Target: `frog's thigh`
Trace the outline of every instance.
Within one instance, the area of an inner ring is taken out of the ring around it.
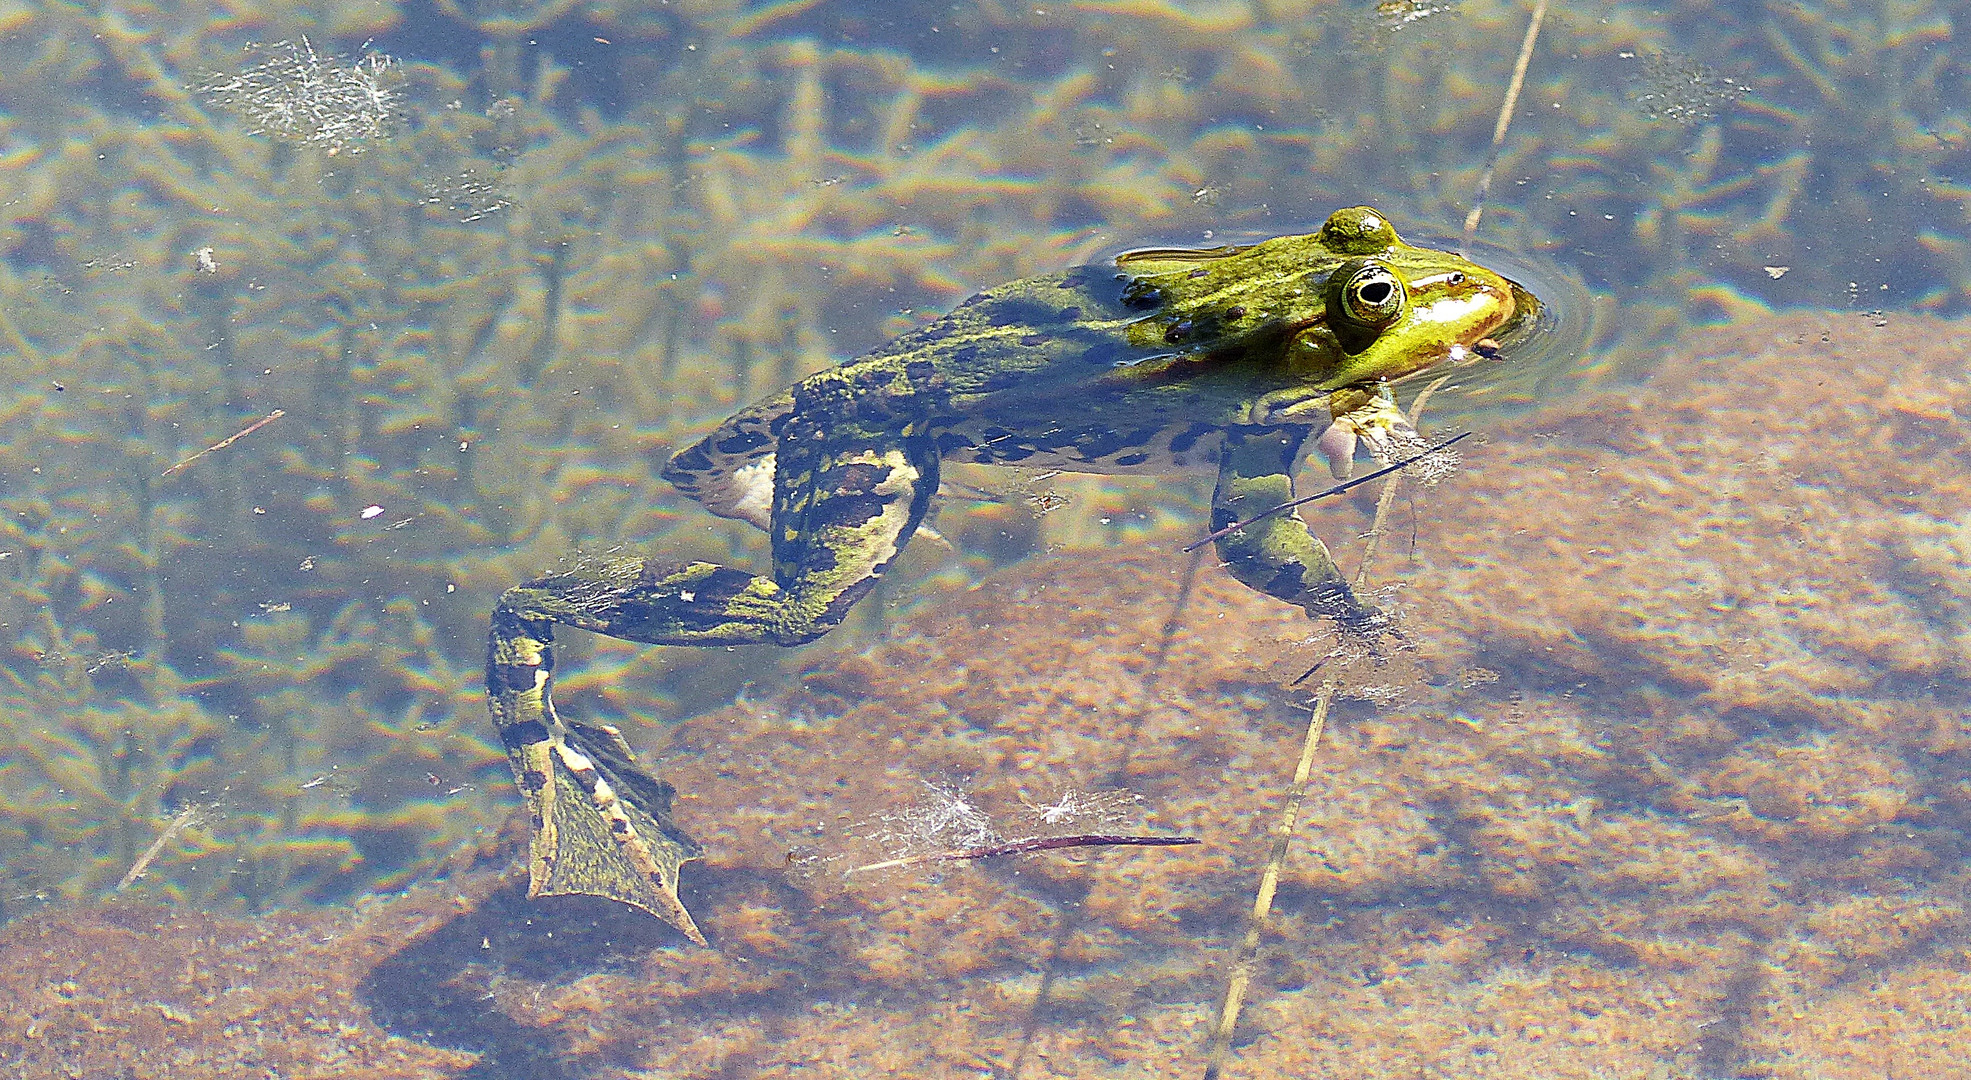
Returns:
[[[938,484],[935,453],[927,447],[867,446],[842,451],[803,453],[783,445],[779,455],[773,516],[774,578],[706,562],[667,562],[638,558],[619,559],[537,578],[505,592],[494,612],[493,653],[528,667],[551,668],[552,625],[566,625],[625,640],[667,645],[800,644],[839,624],[853,602],[868,591],[920,523]]]
[[[506,591],[495,610],[495,633],[504,620],[534,624],[544,632],[549,624],[567,625],[621,639],[654,644],[693,645],[749,644],[770,641],[785,597],[773,580],[708,562],[674,562],[635,558],[626,558],[541,577]]]
[[[1286,511],[1220,537],[1215,544],[1229,571],[1247,586],[1302,607],[1312,616],[1331,616],[1350,629],[1380,619],[1379,613],[1359,603],[1322,541],[1294,513]],[[1297,427],[1233,428],[1227,434],[1211,511],[1214,531],[1294,499],[1293,470],[1309,428]]]
[[[783,439],[777,458],[775,500],[770,525],[775,580],[786,594],[775,639],[787,645],[815,638],[840,623],[855,602],[869,592],[921,523],[938,485],[937,455],[926,441],[910,440],[804,452],[798,441]]]

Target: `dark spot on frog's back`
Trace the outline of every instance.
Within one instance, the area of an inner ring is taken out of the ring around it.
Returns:
[[[999,370],[981,380],[978,387],[980,391],[988,393],[1017,388],[1028,382],[1028,374],[1018,370]]]
[[[531,689],[535,684],[537,673],[541,670],[540,666],[529,664],[504,664],[489,662],[487,666],[487,682],[506,687],[513,692],[521,692]]]
[[[500,729],[499,734],[504,746],[509,749],[518,749],[549,741],[549,734],[544,724],[538,721],[529,720]]]
[[[1112,429],[1086,435],[1077,441],[1076,450],[1086,461],[1101,461],[1114,458],[1119,452],[1144,446],[1156,435],[1156,428],[1144,428],[1125,432]]]
[[[1061,310],[1057,315],[1058,320],[1064,322],[1074,322],[1082,319],[1083,309],[1077,306],[1073,306]]]
[[[633,594],[618,605],[616,617],[611,620],[611,633],[633,633],[637,625],[658,622],[673,622],[690,630],[710,629],[727,621],[726,605],[751,585],[752,574],[731,568],[721,567],[696,583],[689,601],[684,601],[680,593],[659,594],[649,599]]]
[[[896,496],[871,493],[838,494],[815,505],[806,518],[809,529],[816,532],[831,527],[858,528],[882,514],[887,506]]]
[[[700,581],[695,595],[701,603],[709,596],[713,603],[722,605],[748,589],[752,583],[752,575],[745,571],[727,567],[718,567],[716,571]]]
[[[715,447],[720,453],[730,455],[742,455],[766,445],[770,440],[769,435],[756,431],[746,431],[734,435],[717,443]]]
[[[1193,424],[1183,431],[1174,436],[1170,444],[1170,451],[1174,454],[1182,454],[1190,451],[1200,438],[1217,430],[1214,426],[1206,424]]]
[[[1116,275],[1112,269],[1095,266],[1084,265],[1070,268],[1064,272],[1056,287],[1063,289],[1097,289],[1115,282],[1127,280],[1126,275]]]
[[[831,485],[838,495],[870,494],[891,474],[891,467],[872,463],[849,463],[828,471],[822,478],[822,482]]]

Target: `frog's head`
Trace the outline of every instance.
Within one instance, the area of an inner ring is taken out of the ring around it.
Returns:
[[[1296,421],[1324,409],[1331,391],[1400,380],[1434,368],[1461,364],[1497,354],[1496,340],[1535,322],[1541,303],[1511,280],[1458,254],[1406,245],[1383,215],[1370,207],[1336,210],[1317,233],[1277,237],[1252,245],[1201,250],[1147,249],[1118,255],[1123,306],[1148,312],[1128,326],[1129,339],[1147,358],[1132,362],[1125,378],[1139,382],[1190,374],[1196,357],[1257,359],[1259,363],[1230,369],[1281,380],[1248,408],[1249,423]]]
[[[1294,335],[1290,348],[1291,363],[1329,389],[1398,379],[1445,364],[1462,364],[1495,352],[1494,337],[1527,313],[1533,298],[1506,278],[1457,254],[1405,245],[1385,217],[1369,207],[1355,207],[1334,212],[1314,238],[1332,266],[1325,281],[1323,316]]]

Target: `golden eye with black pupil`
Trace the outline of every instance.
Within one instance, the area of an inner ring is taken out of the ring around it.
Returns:
[[[1349,321],[1359,325],[1380,327],[1394,320],[1402,311],[1404,304],[1404,286],[1392,271],[1382,265],[1369,263],[1354,270],[1347,278],[1341,292],[1343,314]]]
[[[1347,259],[1331,273],[1325,287],[1326,324],[1344,351],[1351,354],[1359,353],[1375,342],[1382,333],[1397,323],[1409,308],[1406,283],[1381,261],[1367,258]]]

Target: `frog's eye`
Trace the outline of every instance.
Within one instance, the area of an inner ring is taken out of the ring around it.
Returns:
[[[1331,322],[1345,323],[1363,330],[1380,330],[1400,316],[1405,306],[1405,286],[1392,270],[1380,263],[1364,260],[1350,260],[1336,270],[1331,281],[1328,300]]]
[[[1327,325],[1347,352],[1356,353],[1366,348],[1403,315],[1409,305],[1406,284],[1396,273],[1381,262],[1369,259],[1349,259],[1335,269],[1329,279],[1326,290]]]

